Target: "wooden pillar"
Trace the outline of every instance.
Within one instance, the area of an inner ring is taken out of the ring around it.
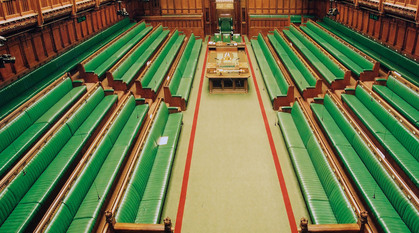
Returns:
[[[72,15],[73,17],[76,16],[77,12],[77,7],[76,0],[71,0],[72,4]]]
[[[42,12],[42,7],[41,0],[36,0],[36,8],[38,12],[38,26],[42,26],[44,22],[44,20]]]
[[[99,9],[100,5],[100,0],[96,0],[95,8],[98,9]]]
[[[416,25],[418,25],[419,23],[419,1],[417,1],[416,12],[415,21],[416,19]]]
[[[384,12],[383,4],[384,0],[379,0],[378,10],[380,14],[383,14]]]
[[[21,0],[18,0],[16,5],[17,9],[16,9],[18,14],[20,15],[18,16],[22,16],[22,10],[23,12],[22,7]]]

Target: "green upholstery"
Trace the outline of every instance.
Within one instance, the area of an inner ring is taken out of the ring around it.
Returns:
[[[177,29],[172,35],[169,40],[164,47],[157,56],[157,57],[153,62],[144,75],[140,80],[143,88],[150,89],[156,93],[158,90],[162,82],[170,68],[172,63],[176,57],[177,54],[183,42],[185,35],[180,35]]]
[[[302,53],[306,57],[325,79],[329,84],[335,81],[344,79],[344,71],[340,69],[338,65],[333,61],[325,54],[315,45],[295,28],[292,24],[288,30],[284,30],[283,32],[291,41]]]
[[[127,223],[145,223],[156,224],[160,222],[160,218],[171,171],[171,167],[175,154],[183,117],[182,113],[177,113],[169,114],[166,104],[162,103],[157,113],[153,124],[150,130],[133,172],[131,178],[116,215],[116,222]],[[162,140],[167,137],[167,144],[161,144]]]
[[[409,177],[416,186],[419,187],[419,141],[417,137],[400,123],[394,116],[390,113],[368,93],[365,89],[358,85],[355,92],[355,95],[342,94],[342,99],[362,122],[371,133],[379,142]]]
[[[293,23],[301,23],[302,19],[302,16],[300,15],[290,15],[290,22]]]
[[[358,76],[365,71],[372,71],[374,64],[370,61],[365,58],[358,53],[346,46],[328,33],[323,30],[310,21],[304,26],[300,26],[301,29],[332,55],[338,60],[355,74]]]
[[[260,71],[264,80],[266,88],[267,88],[271,101],[280,96],[286,96],[288,91],[289,86],[277,63],[274,58],[264,40],[262,35],[260,33],[257,40],[252,39],[251,44],[259,65]]]
[[[103,74],[108,70],[133,47],[152,30],[152,27],[146,27],[145,22],[139,24],[112,44],[101,52],[101,53],[96,55],[93,59],[89,60],[84,66],[85,71],[95,73],[98,77],[102,77]]]
[[[194,79],[202,44],[202,39],[196,40],[195,35],[192,33],[189,39],[182,55],[178,63],[175,71],[171,80],[169,84],[169,88],[172,96],[178,96],[185,99],[186,103],[187,102],[191,88]]]
[[[315,88],[316,83],[316,79],[306,66],[304,64],[294,52],[288,44],[280,35],[278,31],[274,31],[274,34],[268,34],[268,38],[287,69],[291,75],[296,85],[300,92],[302,92],[308,88]]]
[[[233,34],[233,41],[237,42],[238,43],[244,42],[242,40],[242,38],[240,34],[239,34]]]
[[[419,70],[419,63],[416,62],[389,48],[358,33],[345,26],[330,19],[325,17],[322,22],[319,22],[319,24],[328,30],[362,51],[374,59],[380,62],[380,64],[390,70],[394,70],[401,74],[405,78],[417,86],[419,86],[419,75],[417,71]]]
[[[117,95],[110,95],[105,97],[102,89],[98,88],[68,120],[58,130],[52,137],[37,153],[34,157],[0,194],[0,205],[3,207],[0,213],[0,232],[26,232],[28,226],[37,216],[40,210],[46,208],[45,204],[63,181],[62,179],[72,165],[75,159],[87,142],[101,121],[105,116],[117,99]]]
[[[232,34],[233,28],[233,19],[229,17],[220,17],[219,19],[219,23],[220,33],[223,34]]]
[[[324,105],[312,103],[311,107],[322,128],[325,132],[348,174],[353,181],[355,185],[371,212],[384,232],[418,232],[419,225],[417,220],[419,213],[403,192],[381,164],[378,159],[364,142],[361,137],[353,127],[350,122],[333,102],[328,94],[324,99]]]
[[[394,108],[416,127],[419,128],[419,94],[410,88],[405,85],[396,78],[391,75],[389,75],[388,79],[385,86],[377,85],[373,85],[373,90],[377,93]]]
[[[59,207],[57,212],[53,217],[50,224],[47,228],[47,232],[91,232],[95,224],[101,209],[104,204],[124,160],[133,144],[148,110],[148,105],[135,105],[135,101],[132,95],[125,104],[115,120],[92,154],[89,160],[77,178]]]
[[[222,40],[222,38],[221,33],[216,33],[215,32],[214,37],[210,38],[215,42],[223,41]]]
[[[59,56],[53,59],[44,65],[22,77],[16,81],[0,90],[0,120],[6,116],[31,98],[67,72],[74,68],[79,63],[88,57],[100,48],[115,38],[133,25],[127,17],[126,19],[122,20],[114,25],[90,38],[71,49]]]
[[[0,176],[4,175],[19,158],[23,155],[25,151],[29,149],[31,145],[35,143],[39,137],[49,129],[58,119],[82,94],[86,92],[86,87],[82,86],[73,88],[72,83],[70,78],[67,78],[21,113],[4,127],[0,131]]]
[[[131,83],[136,76],[137,72],[142,68],[152,55],[154,52],[167,36],[170,31],[168,30],[163,30],[163,26],[159,26],[151,35],[147,37],[143,43],[134,51],[132,53],[128,58],[121,63],[117,69],[113,72],[113,76],[114,80],[121,80],[127,84]]]
[[[326,156],[320,146],[319,143],[307,121],[298,102],[295,102],[290,113],[282,112],[278,113],[279,124],[287,146],[303,195],[311,217],[313,224],[319,224],[356,223],[356,216],[335,175],[327,160]]]

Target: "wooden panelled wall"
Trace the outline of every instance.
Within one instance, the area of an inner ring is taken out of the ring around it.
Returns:
[[[49,60],[71,47],[81,42],[102,30],[114,24],[122,18],[116,14],[117,9],[117,5],[102,6],[100,9],[84,13],[86,20],[82,22],[78,23],[76,18],[68,19],[45,25],[41,28],[36,28],[8,38],[6,45],[0,48],[0,54],[10,54],[16,58],[15,64],[5,64],[6,67],[0,69],[0,86],[7,84],[19,77]]]
[[[248,0],[248,13],[251,14],[306,14],[313,13],[312,9],[315,1],[311,0]]]
[[[419,60],[419,29],[417,24],[399,19],[385,16],[387,15],[380,15],[377,21],[371,18],[370,17],[370,12],[364,9],[355,8],[353,5],[343,4],[338,4],[339,15],[337,15],[336,20],[354,29],[370,36],[403,53],[412,58]]]

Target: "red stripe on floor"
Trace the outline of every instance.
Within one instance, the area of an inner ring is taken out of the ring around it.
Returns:
[[[279,181],[282,194],[284,203],[286,208],[288,218],[291,230],[291,232],[297,233],[298,232],[294,214],[292,208],[289,197],[284,178],[280,164],[275,146],[267,117],[262,100],[258,85],[252,64],[249,55],[248,50],[246,44],[245,48],[249,64],[252,74],[252,76],[256,91],[260,108],[263,118],[271,150],[275,166],[277,172],[277,176]],[[244,37],[243,38],[243,42],[245,42]]]
[[[198,91],[198,95],[195,109],[191,132],[188,150],[185,167],[179,203],[175,227],[175,233],[179,233],[181,232],[184,210],[185,204],[188,185],[189,175],[193,150],[195,136],[196,128],[198,117],[199,110],[203,84],[205,72],[207,58],[208,52],[208,46],[207,46],[201,78]]]

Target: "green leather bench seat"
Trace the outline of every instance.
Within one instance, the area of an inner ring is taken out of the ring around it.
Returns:
[[[373,90],[377,93],[394,108],[416,127],[419,128],[419,94],[410,88],[405,85],[397,79],[391,75],[389,75],[385,86],[377,85],[373,85]]]
[[[177,67],[169,84],[169,88],[172,95],[173,96],[184,98],[187,103],[190,92],[192,84],[194,79],[202,44],[202,39],[196,39],[194,34],[192,33],[189,39],[182,55],[178,63]]]
[[[285,41],[275,29],[273,36],[272,34],[268,34],[268,37],[274,48],[278,54],[278,55],[291,75],[296,85],[300,92],[302,92],[308,88],[315,88],[316,83],[316,79],[313,75]]]
[[[291,41],[304,55],[319,72],[329,84],[337,80],[344,80],[344,71],[340,69],[338,65],[333,61],[325,54],[315,45],[307,38],[302,34],[291,24],[289,30],[284,30],[283,32]]]
[[[167,43],[161,51],[157,56],[157,57],[140,80],[143,88],[150,89],[156,93],[170,68],[172,63],[176,57],[177,54],[183,42],[185,35],[180,35],[177,29],[172,35]]]
[[[301,23],[302,21],[302,16],[300,15],[290,15],[290,22],[293,23]]]
[[[19,173],[0,194],[0,204],[2,208],[0,212],[0,232],[27,232],[27,228],[33,220],[37,218],[37,214],[48,207],[47,201],[51,199],[53,194],[62,182],[63,176],[67,173],[73,162],[106,114],[117,101],[117,95],[104,96],[104,89],[98,88],[68,120],[58,130],[52,137]]]
[[[67,72],[73,69],[79,63],[132,26],[134,25],[127,19],[122,20],[114,25],[90,38],[59,56],[53,59],[44,65],[22,77],[9,85],[0,90],[0,120],[6,116],[38,93]]]
[[[0,176],[4,175],[11,167],[24,153],[30,146],[36,142],[38,138],[50,128],[66,110],[70,108],[75,101],[84,93],[86,92],[86,87],[82,86],[73,88],[71,78],[67,78],[64,80],[21,113],[4,127],[0,129]]]
[[[332,101],[329,95],[325,95],[324,104],[318,104],[312,103],[311,107],[315,115],[330,141],[335,150],[347,173],[352,180],[360,195],[384,232],[418,232],[419,228],[419,222],[417,221],[419,213],[415,207],[408,199],[400,189],[396,183],[383,167],[378,159],[364,142],[361,137],[353,127],[349,121]]]
[[[252,39],[251,44],[259,65],[260,71],[264,80],[266,88],[267,88],[271,101],[280,96],[286,96],[288,91],[289,86],[284,77],[278,65],[265,42],[262,35],[260,33],[257,40]]]
[[[350,108],[372,134],[379,142],[409,177],[414,184],[419,188],[419,141],[417,137],[405,127],[394,117],[363,88],[361,86],[357,86],[355,93],[356,95],[342,94],[342,99]]]
[[[85,64],[84,65],[85,72],[91,72],[96,74],[100,78],[108,70],[133,47],[152,30],[152,27],[146,27],[145,22],[139,24],[134,28],[116,41],[111,45],[104,50],[99,54]]]
[[[312,220],[312,224],[332,224],[357,223],[357,218],[341,186],[327,160],[326,156],[321,148],[319,143],[307,121],[298,102],[295,102],[290,113],[282,112],[278,113],[279,124],[286,143],[287,148],[292,161],[297,178]]]
[[[304,26],[299,27],[312,38],[326,50],[338,60],[355,74],[359,77],[362,72],[367,71],[372,71],[374,65],[373,63],[343,44],[325,31],[321,29],[314,24],[310,21]]]
[[[380,64],[387,68],[388,70],[392,70],[396,71],[400,74],[405,78],[417,86],[419,86],[419,75],[417,71],[419,70],[419,63],[416,62],[391,49],[356,32],[347,27],[328,18],[324,17],[322,22],[319,22],[319,24],[328,30],[362,51],[374,59],[380,62]]]
[[[104,204],[124,160],[133,144],[148,110],[148,104],[135,106],[135,101],[132,95],[125,104],[115,120],[92,154],[88,162],[81,172],[68,192],[46,230],[46,232],[90,232],[93,230],[101,209]]]
[[[114,80],[121,80],[128,84],[134,79],[137,73],[145,64],[157,48],[163,41],[167,36],[171,30],[163,30],[163,26],[159,26],[151,35],[147,37],[143,43],[122,63],[120,65],[113,73]]]
[[[168,109],[164,103],[162,103],[155,117],[155,120],[150,130],[133,172],[130,180],[116,215],[116,222],[125,223],[141,223],[156,224],[160,222],[160,218],[163,207],[166,192],[169,181],[173,161],[181,128],[183,113],[175,113],[169,114]],[[165,144],[163,139],[167,139],[167,143]]]

